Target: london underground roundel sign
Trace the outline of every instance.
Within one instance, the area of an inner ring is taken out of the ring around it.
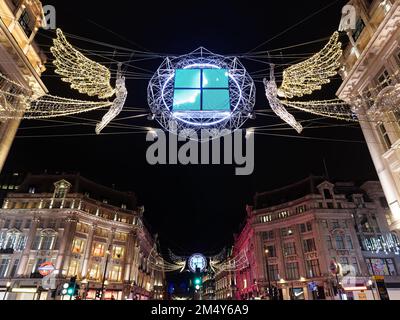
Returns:
[[[39,266],[38,271],[43,277],[47,276],[52,273],[55,269],[54,265],[50,262],[45,262]]]

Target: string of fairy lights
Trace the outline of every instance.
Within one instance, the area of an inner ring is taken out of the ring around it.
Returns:
[[[112,101],[104,100],[112,97],[116,92],[111,83],[115,69],[111,65],[122,63],[126,68],[124,75],[125,80],[149,80],[152,74],[152,70],[139,67],[136,63],[175,55],[128,48],[62,32],[58,28],[53,44],[47,51],[54,55],[54,60],[47,66],[55,68],[54,74],[44,76],[55,77],[60,77],[62,81],[69,83],[72,89],[92,97],[96,96],[104,101],[86,101],[48,95],[36,99],[26,98],[30,93],[14,93],[10,90],[0,90],[0,119],[8,119],[17,118],[41,120],[52,118],[77,114],[115,106]],[[342,54],[342,46],[339,40],[339,33],[335,32],[330,38],[323,38],[280,48],[261,51],[252,50],[244,54],[237,54],[237,57],[265,64],[269,67],[272,61],[284,70],[275,73],[276,79],[282,81],[278,91],[278,96],[283,98],[279,103],[284,107],[290,108],[294,112],[299,111],[334,119],[347,121],[353,123],[359,121],[355,115],[356,106],[367,104],[371,105],[376,99],[376,92],[382,88],[382,83],[367,90],[347,103],[338,99],[322,100],[292,101],[291,98],[309,95],[318,90],[337,76],[340,65],[339,60]],[[121,121],[117,116],[119,112],[146,112],[146,107],[139,111],[125,107],[114,116],[107,118],[109,128],[118,129],[129,129],[142,134],[152,128],[141,126],[133,127],[128,124],[114,123],[114,119]],[[299,53],[282,53],[283,51],[325,41],[330,40],[321,51],[311,56],[309,52]],[[66,38],[66,34],[69,38],[108,48],[113,50],[96,50],[78,49],[70,44]],[[384,117],[384,111],[374,104],[368,113],[374,116],[367,121],[376,123],[390,121]],[[399,87],[378,96],[382,101],[397,98]],[[263,68],[250,73],[255,80],[261,82],[265,72],[271,68]],[[285,116],[289,113],[281,112],[278,116],[287,123],[294,122],[293,117]],[[10,108],[11,102],[17,100],[22,102],[23,107],[14,110]],[[400,70],[389,76],[387,82],[398,81]],[[74,123],[60,123],[53,127],[74,125]],[[128,132],[114,132],[108,134],[128,134]],[[283,59],[292,61],[288,63],[278,63]],[[348,124],[342,127],[356,128],[356,126]],[[137,114],[137,118],[145,118],[144,114]],[[42,128],[44,126],[34,126],[29,129]],[[324,127],[338,126],[335,124],[328,124]],[[284,126],[278,130],[287,130]],[[109,69],[102,64],[109,64]],[[272,125],[271,130],[277,130]],[[97,60],[90,60],[89,56]],[[269,128],[260,128],[261,131]],[[310,126],[306,129],[314,128]]]

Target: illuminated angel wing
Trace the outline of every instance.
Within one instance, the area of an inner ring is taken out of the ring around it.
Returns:
[[[339,33],[335,32],[326,46],[319,52],[310,58],[300,63],[287,68],[283,73],[283,82],[277,94],[281,97],[287,98],[300,97],[321,89],[321,86],[330,82],[330,78],[336,75],[340,65],[339,61],[342,55],[341,43],[339,41]]]
[[[79,51],[74,48],[66,39],[63,33],[60,29],[57,29],[57,38],[53,40],[54,44],[51,48],[51,51],[55,59],[53,62],[56,67],[56,73],[62,76],[62,80],[71,84],[71,88],[75,89],[81,93],[91,96],[97,96],[102,99],[108,98],[114,95],[115,91],[110,84],[111,74],[109,70],[104,66],[86,57]]]

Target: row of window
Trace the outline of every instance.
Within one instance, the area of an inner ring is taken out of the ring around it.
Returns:
[[[354,248],[353,242],[351,236],[349,235],[343,236],[339,234],[338,234],[334,237],[335,245],[334,247],[332,236],[325,236],[326,245],[329,251],[330,250],[335,250],[333,249],[340,250],[353,250]]]
[[[60,200],[44,201],[36,201],[17,202],[6,200],[5,201],[2,208],[7,209],[69,209],[76,209],[84,211],[90,214],[94,215],[110,220],[112,220],[124,223],[130,223],[131,219],[130,217],[125,216],[108,211],[100,210],[100,208],[83,204],[76,205],[75,201]],[[122,205],[122,209],[126,209],[126,205]]]
[[[105,243],[95,242],[94,242],[92,246],[92,248],[91,253],[93,257],[104,257],[106,253],[107,249],[107,245]],[[85,250],[86,243],[85,239],[78,238],[74,238],[72,246],[71,251],[76,254],[83,254]],[[115,245],[112,248],[111,255],[112,259],[121,259],[124,257],[125,251],[125,246]]]
[[[11,219],[6,219],[4,224],[3,229],[11,229],[13,228],[19,230],[26,229],[30,229],[32,225],[32,220],[30,219],[24,219],[26,220],[18,219],[13,220]],[[59,228],[64,228],[65,224],[65,222],[54,219],[41,219],[38,225],[39,230],[40,229],[51,229],[55,230]]]
[[[285,257],[290,256],[292,256],[297,254],[296,246],[295,242],[285,242],[283,245],[283,254]],[[303,249],[304,253],[308,253],[315,252],[317,251],[315,241],[313,238],[309,238],[311,239],[307,239],[303,240]],[[278,257],[276,247],[275,245],[266,245],[265,247],[269,258],[274,258]]]
[[[347,229],[349,228],[349,224],[347,220],[344,220],[334,219],[327,221],[329,220],[323,219],[325,220],[321,220],[321,225],[326,229],[333,229],[331,230],[340,229]]]
[[[306,272],[308,278],[315,278],[321,276],[320,264],[318,259],[311,260],[306,260]],[[291,262],[285,264],[286,272],[286,276],[287,280],[299,280],[300,276],[299,263],[297,262]],[[268,275],[271,281],[277,281],[281,280],[281,275],[278,264],[269,265],[267,279]]]
[[[294,227],[284,227],[286,228],[282,228],[279,230],[281,237],[290,237],[294,235]],[[311,221],[306,223],[302,224],[299,225],[300,233],[304,234],[305,233],[312,232],[313,228],[312,229],[312,225]],[[271,230],[269,231],[263,232],[262,236],[264,240],[274,240],[276,235],[275,230]]]

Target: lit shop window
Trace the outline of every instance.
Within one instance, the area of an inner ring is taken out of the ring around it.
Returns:
[[[122,267],[120,266],[112,266],[112,267],[109,273],[109,280],[117,282],[121,281],[122,275]]]
[[[92,255],[95,257],[104,257],[105,253],[105,244],[101,243],[94,243],[92,251]]]
[[[83,239],[78,238],[74,238],[72,246],[72,252],[78,254],[82,254],[84,251],[85,244],[85,240]]]
[[[120,246],[113,246],[112,253],[112,258],[115,259],[122,259],[124,255],[125,249],[124,247]]]
[[[230,111],[229,77],[228,70],[226,69],[177,69],[175,75],[173,106],[173,111]]]
[[[76,259],[72,260],[71,261],[68,270],[67,276],[74,276],[78,275],[80,264],[79,260],[74,260]]]
[[[247,289],[247,279],[244,279],[243,282],[244,289]]]
[[[397,275],[396,268],[392,259],[376,259],[370,258],[372,259],[366,259],[367,264],[370,275],[385,276],[395,276]]]
[[[89,272],[89,276],[90,280],[96,280],[100,279],[100,265],[98,264],[92,264]]]

